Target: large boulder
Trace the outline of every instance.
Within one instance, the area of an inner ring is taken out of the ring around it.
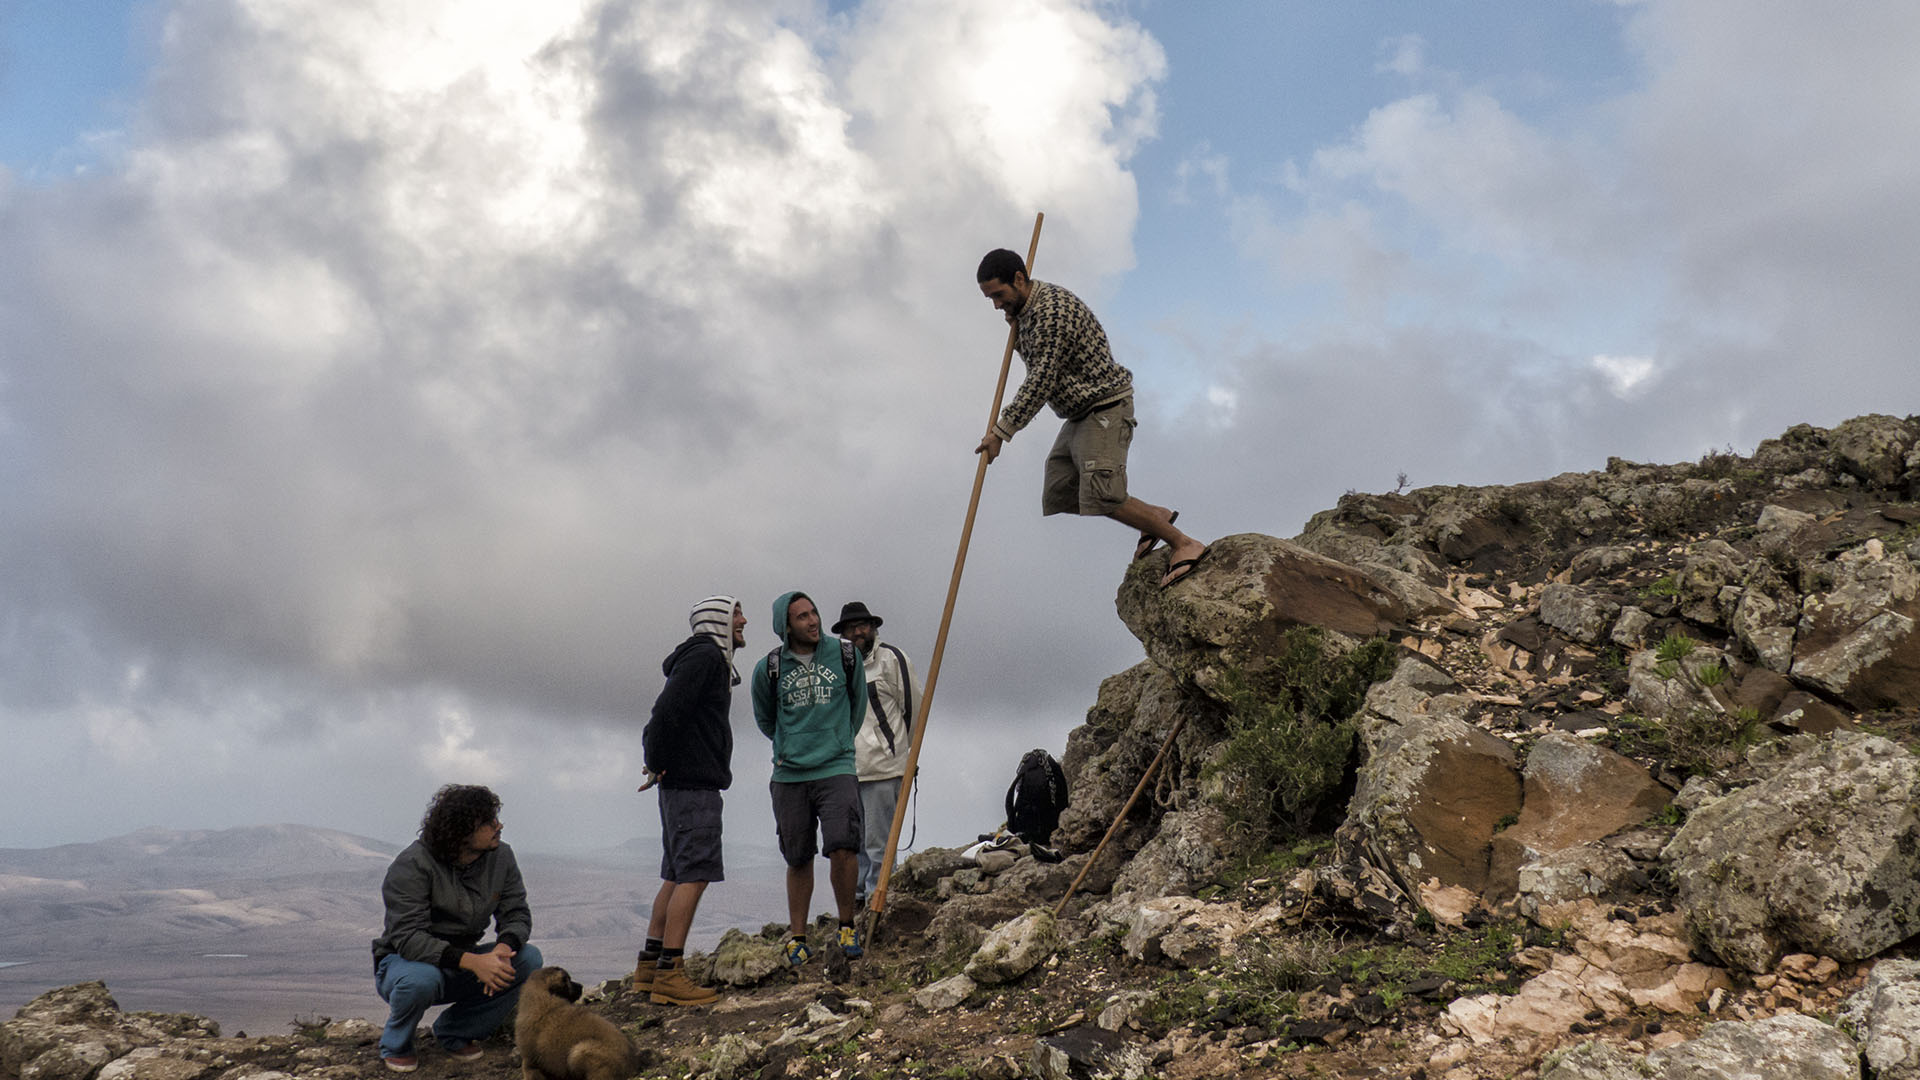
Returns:
[[[103,983],[96,981],[59,988],[40,995],[18,1010],[13,1019],[0,1024],[0,1076],[37,1080],[91,1080],[122,1061],[115,1073],[122,1080],[192,1080],[208,1070],[176,1049],[179,1041],[216,1038],[220,1032],[215,1022],[190,1014],[122,1013]],[[150,1051],[128,1062],[131,1054]]]
[[[1131,892],[1154,896],[1191,894],[1197,887],[1215,881],[1227,856],[1228,823],[1219,809],[1205,802],[1191,808],[1165,814],[1155,835],[1131,858],[1110,887],[1114,893]]]
[[[1180,680],[1224,702],[1236,676],[1255,692],[1272,689],[1279,677],[1273,661],[1282,651],[1282,636],[1290,629],[1307,625],[1328,630],[1327,647],[1341,653],[1355,641],[1389,632],[1409,621],[1406,606],[1356,569],[1277,538],[1254,534],[1237,534],[1214,541],[1208,559],[1177,590],[1157,588],[1167,560],[1156,555],[1132,566],[1115,602],[1121,619],[1144,646],[1149,657]]]
[[[707,979],[722,985],[737,987],[754,986],[787,967],[781,944],[763,937],[750,935],[735,927],[727,930],[715,947],[707,973]]]
[[[1447,712],[1416,712],[1403,710],[1404,722],[1373,726],[1376,741],[1360,770],[1347,817],[1335,835],[1343,859],[1370,862],[1388,875],[1410,897],[1428,883],[1483,892],[1489,883],[1490,843],[1497,826],[1521,810],[1521,783],[1511,745]]]
[[[1562,731],[1543,736],[1529,753],[1523,774],[1523,800],[1518,822],[1494,837],[1488,894],[1495,898],[1513,894],[1520,867],[1546,854],[1582,845],[1643,821],[1666,806],[1672,794],[1636,762]]]
[[[1827,592],[1806,597],[1795,637],[1791,675],[1797,682],[1829,693],[1859,710],[1920,705],[1920,637],[1913,632],[1920,615],[1920,570],[1902,553],[1885,553],[1879,541],[1871,540],[1841,556],[1832,566],[1836,584]]]
[[[1796,1080],[1859,1080],[1859,1051],[1851,1038],[1837,1029],[1811,1017],[1789,1012],[1753,1021],[1715,1023],[1697,1039],[1648,1054],[1646,1060],[1650,1076],[1686,1080],[1726,1077],[1789,1078]]]
[[[1720,959],[1756,973],[1767,972],[1786,952],[1803,951],[1849,961],[1866,958],[1920,931],[1920,818],[1915,808],[1920,792],[1920,760],[1887,739],[1842,731],[1825,738],[1798,735],[1771,777],[1697,809],[1665,849],[1682,911],[1696,940]]]
[[[1858,1051],[1846,1034],[1813,1018],[1793,1013],[1785,1013],[1759,1020],[1722,1022],[1711,1025],[1699,1038],[1637,1057],[1598,1041],[1581,1044],[1549,1062],[1539,1080],[1774,1080],[1859,1080]]]
[[[1572,640],[1589,645],[1604,644],[1623,606],[1609,597],[1589,592],[1575,585],[1556,583],[1548,585],[1541,595],[1540,608],[1540,621],[1564,634]]]
[[[1829,433],[1828,444],[1838,469],[1875,488],[1896,488],[1907,471],[1906,458],[1916,443],[1916,430],[1909,421],[1881,414],[1869,414],[1846,420]]]
[[[1017,979],[1050,957],[1059,944],[1059,933],[1052,911],[1044,908],[1034,908],[992,930],[966,965],[963,973],[978,985],[997,985]]]

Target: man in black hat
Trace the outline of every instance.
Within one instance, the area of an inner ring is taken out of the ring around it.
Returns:
[[[878,883],[911,747],[912,729],[916,705],[911,664],[900,649],[876,638],[884,619],[870,612],[863,601],[846,602],[831,632],[853,643],[862,656],[867,682],[867,707],[855,740],[856,768],[863,819],[862,844],[858,852],[857,900],[864,903]]]

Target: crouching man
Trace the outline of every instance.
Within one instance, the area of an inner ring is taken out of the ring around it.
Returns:
[[[395,858],[383,880],[384,933],[372,942],[377,991],[391,1008],[379,1045],[383,1064],[393,1072],[412,1072],[418,1064],[414,1043],[416,1028],[430,1006],[448,1004],[432,1027],[435,1038],[455,1060],[471,1061],[481,1056],[480,1046],[515,1010],[520,984],[543,963],[539,950],[527,942],[532,924],[525,889],[512,850],[501,842],[500,799],[485,786],[447,785],[436,793],[422,821],[418,839]],[[496,935],[490,944],[480,942],[491,923]]]

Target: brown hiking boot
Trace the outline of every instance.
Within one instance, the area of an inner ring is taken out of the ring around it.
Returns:
[[[631,987],[634,992],[640,994],[645,994],[650,992],[654,982],[657,969],[657,960],[649,959],[639,961],[631,978]]]
[[[685,974],[681,959],[676,958],[669,967],[657,969],[652,980],[650,998],[652,1004],[694,1006],[712,1004],[720,995],[715,989],[695,985]]]

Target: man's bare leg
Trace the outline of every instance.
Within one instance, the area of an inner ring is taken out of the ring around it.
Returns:
[[[1125,502],[1108,515],[1125,526],[1156,537],[1170,546],[1170,565],[1185,559],[1198,558],[1205,549],[1205,545],[1184,533],[1167,520],[1171,513],[1165,508],[1148,504],[1130,495]]]
[[[700,901],[708,882],[683,882],[673,886],[672,894],[666,908],[666,920],[663,939],[664,947],[670,949],[684,949]]]
[[[857,852],[850,850],[837,850],[829,853],[830,869],[830,882],[834,893],[839,921],[852,924],[857,915],[855,896],[858,874]]]
[[[809,920],[809,908],[814,885],[814,873],[812,863],[799,867],[787,867],[786,878],[790,923],[790,935],[803,938],[806,934]]]
[[[676,883],[663,880],[652,905],[647,933],[648,938],[656,940],[665,939],[671,901],[676,888]]]

